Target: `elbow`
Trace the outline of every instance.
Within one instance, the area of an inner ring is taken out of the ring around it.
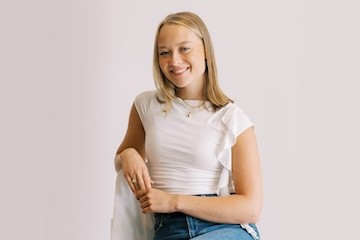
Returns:
[[[256,210],[252,210],[254,211],[249,215],[249,223],[258,223],[260,219],[261,213],[261,211],[257,209]]]
[[[248,204],[248,206],[244,207],[246,208],[242,207],[238,215],[239,216],[238,223],[241,224],[258,223],[260,219],[262,210],[261,204],[252,202],[253,203]]]
[[[247,214],[240,219],[238,219],[238,223],[241,224],[258,223],[258,222],[260,219],[261,211],[257,209],[248,209],[248,210]]]
[[[251,221],[248,223],[255,223],[259,222],[262,210],[262,205],[261,201],[254,201],[251,207],[251,209],[249,213],[249,217]]]

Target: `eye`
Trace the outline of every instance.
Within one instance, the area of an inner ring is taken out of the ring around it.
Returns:
[[[160,51],[159,54],[161,56],[165,56],[169,55],[169,52],[167,51]]]
[[[186,52],[190,50],[190,48],[186,47],[181,47],[180,50],[182,52]]]

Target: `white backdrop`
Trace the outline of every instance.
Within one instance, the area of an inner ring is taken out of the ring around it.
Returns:
[[[261,153],[265,188],[264,210],[259,225],[263,240],[294,239],[354,239],[359,215],[359,191],[355,184],[359,181],[356,164],[359,160],[359,99],[357,83],[360,79],[359,15],[356,1],[287,1],[283,0],[255,1],[185,1],[64,0],[60,1],[52,0],[1,0],[0,5],[0,233],[0,239],[9,240],[32,239],[41,240],[49,239],[90,240],[109,239],[115,178],[113,163],[114,153],[126,130],[128,114],[134,97],[141,91],[154,88],[151,71],[153,40],[157,24],[169,13],[186,10],[194,11],[204,19],[212,36],[219,69],[221,86],[254,121]]]

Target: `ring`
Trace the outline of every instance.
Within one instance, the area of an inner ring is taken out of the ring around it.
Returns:
[[[132,178],[132,183],[136,184],[135,183],[137,182],[135,178],[133,180]]]

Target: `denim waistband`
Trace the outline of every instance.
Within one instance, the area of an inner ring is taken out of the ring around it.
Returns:
[[[228,224],[211,222],[193,217],[180,212],[176,212],[172,213],[155,213],[155,222],[154,226],[155,234],[154,240],[178,240],[191,239],[203,235],[201,239],[214,240],[222,239],[233,240],[237,239],[250,240],[254,240],[259,239],[259,233],[255,224],[248,224],[244,225],[236,224]],[[216,196],[216,194],[199,194],[201,195],[212,196]]]
[[[216,194],[198,194],[196,195],[191,195],[194,196],[204,197],[208,197],[219,196]]]

